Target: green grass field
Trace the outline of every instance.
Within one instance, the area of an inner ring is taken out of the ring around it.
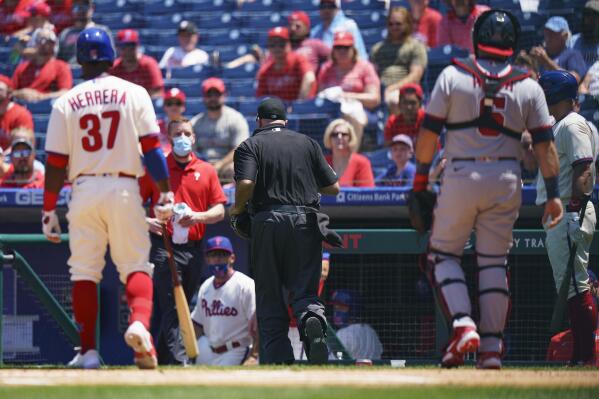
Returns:
[[[181,399],[187,398],[200,399],[247,399],[270,398],[293,399],[386,399],[396,398],[417,399],[444,399],[448,398],[471,399],[530,399],[586,399],[597,398],[599,394],[596,388],[575,389],[487,388],[407,387],[383,389],[343,388],[328,387],[324,388],[277,388],[235,387],[225,388],[203,387],[166,387],[162,386],[128,387],[104,386],[100,387],[0,387],[0,397],[8,399],[39,399],[43,398],[78,399],[96,398],[101,399],[152,399],[156,398]]]

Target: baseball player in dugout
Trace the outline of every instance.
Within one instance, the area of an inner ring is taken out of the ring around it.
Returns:
[[[289,319],[286,305],[290,304],[298,322],[298,327],[310,364],[326,364],[328,353],[325,336],[327,324],[324,314],[324,306],[317,294],[321,275],[322,241],[326,241],[333,245],[341,246],[341,239],[335,232],[328,229],[328,217],[319,211],[320,194],[335,195],[339,192],[337,177],[326,161],[317,142],[305,135],[287,129],[286,110],[281,100],[275,97],[265,99],[259,104],[256,117],[258,126],[253,135],[238,146],[234,155],[234,162],[236,186],[235,205],[230,209],[231,225],[238,234],[250,239],[251,266],[253,270],[256,284],[256,302],[260,347],[260,364],[290,364],[294,362],[294,355],[288,335]]]
[[[110,245],[110,253],[125,289],[130,311],[129,326],[124,335],[125,341],[134,350],[134,361],[139,368],[150,369],[157,367],[157,358],[149,328],[153,296],[152,273],[153,265],[149,262],[150,242],[137,180],[144,172],[140,155],[161,192],[153,210],[160,221],[171,218],[174,196],[170,189],[167,165],[158,140],[159,131],[151,99],[144,88],[106,73],[115,59],[115,52],[107,31],[93,27],[82,31],[77,40],[77,59],[81,67],[84,81],[57,99],[53,106],[48,126],[45,147],[47,156],[43,203],[42,230],[49,241],[56,243],[60,242],[61,227],[55,210],[59,192],[68,173],[68,180],[72,182],[72,190],[68,213],[70,256],[68,263],[73,284],[72,291],[73,314],[79,329],[80,343],[79,351],[68,366],[80,368],[98,368],[100,364],[95,335],[98,309],[98,288],[105,262],[106,245]]]
[[[550,113],[555,119],[553,133],[560,165],[559,186],[560,198],[566,209],[565,217],[554,229],[546,229],[546,246],[558,293],[564,278],[570,280],[567,297],[567,305],[573,341],[572,365],[582,364],[587,365],[594,365],[595,345],[595,331],[597,324],[597,308],[591,292],[588,269],[590,248],[596,223],[595,209],[593,203],[589,201],[596,175],[594,162],[598,154],[595,141],[590,126],[584,118],[574,111],[577,106],[577,95],[578,83],[574,75],[565,71],[550,71],[542,74],[539,82],[544,90]],[[537,182],[537,205],[545,202],[547,197],[545,183],[540,178]],[[572,268],[568,269],[569,258],[574,254]]]
[[[167,127],[170,142],[173,150],[166,158],[170,177],[170,184],[174,193],[174,220],[167,223],[167,229],[172,242],[173,254],[187,302],[190,303],[200,283],[204,255],[201,247],[207,224],[216,223],[224,219],[226,198],[219,181],[215,168],[210,164],[197,158],[193,152],[196,140],[191,123],[188,119],[171,120]],[[159,364],[180,364],[188,362],[179,332],[179,325],[173,293],[171,274],[168,263],[168,253],[162,237],[162,223],[154,214],[147,218],[152,246],[150,258],[155,267],[154,272],[155,304],[154,308],[153,325],[158,330],[156,343]],[[140,190],[143,201],[151,199],[153,205],[159,200],[160,190],[147,174],[140,181]]]
[[[235,256],[231,242],[226,236],[216,236],[207,240],[205,256],[207,266],[212,276],[203,283],[199,290],[196,306],[191,315],[198,340],[199,355],[196,359],[197,364],[222,366],[246,364],[256,364],[258,354],[255,297],[255,285],[252,279],[239,271],[234,270]]]
[[[447,160],[440,192],[434,212],[434,217],[426,262],[426,271],[453,332],[442,356],[442,367],[449,368],[463,365],[466,352],[477,352],[477,368],[500,369],[503,350],[503,335],[509,304],[507,255],[512,245],[512,231],[521,203],[520,141],[523,130],[531,132],[534,150],[547,190],[543,219],[548,229],[554,228],[562,218],[563,211],[558,183],[559,164],[551,130],[551,122],[542,88],[525,72],[517,69],[508,62],[517,46],[519,27],[517,19],[507,11],[490,10],[481,14],[473,29],[475,57],[456,60],[443,70],[435,84],[416,148],[417,170],[408,206],[412,223],[421,233],[431,227],[434,196],[427,188],[430,167],[441,131],[447,129],[444,156]],[[478,325],[474,322],[461,260],[465,245],[474,229],[476,236],[479,316]]]

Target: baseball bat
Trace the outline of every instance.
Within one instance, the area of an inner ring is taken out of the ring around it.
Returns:
[[[179,324],[181,334],[186,353],[189,359],[197,358],[199,351],[189,308],[176,266],[170,241],[170,237],[165,224],[162,224],[162,234],[164,243],[168,256],[168,262],[171,273],[173,286],[173,292]]]
[[[574,267],[574,262],[577,250],[577,245],[575,242],[571,248],[566,269],[565,271],[560,285],[553,312],[550,327],[550,332],[552,336],[561,331],[566,311],[569,287]],[[588,200],[583,202],[579,218],[579,226],[582,226],[584,219],[588,202]]]

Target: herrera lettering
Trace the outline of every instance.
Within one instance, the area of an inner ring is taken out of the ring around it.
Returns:
[[[234,307],[230,307],[222,305],[224,304],[219,300],[213,300],[211,305],[209,308],[207,301],[203,298],[201,302],[201,307],[204,311],[207,317],[218,316],[233,316],[233,317],[238,315],[238,310]]]
[[[81,93],[79,93],[75,96],[69,98],[68,102],[73,112],[89,106],[110,104],[121,105],[126,105],[126,92],[119,93],[119,91],[114,89],[105,89],[101,90],[88,91]]]

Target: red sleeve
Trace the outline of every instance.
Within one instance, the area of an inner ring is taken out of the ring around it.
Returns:
[[[321,69],[318,75],[317,82],[318,87],[318,91],[321,91],[327,88],[326,85],[328,84],[327,79],[327,75],[332,66],[332,64],[329,60],[329,62],[325,63]]]
[[[384,141],[386,142],[391,141],[394,135],[394,124],[396,119],[396,115],[391,115],[388,119],[384,129]]]
[[[448,17],[446,16],[442,18],[437,31],[437,47],[442,45],[451,44],[450,39],[450,37],[448,29]]]
[[[149,173],[146,168],[144,175],[138,179],[140,190],[140,194],[142,199],[142,203],[146,203],[150,198],[154,205],[154,192],[158,190]]]
[[[69,65],[65,62],[61,60],[56,60],[57,66],[57,84],[58,90],[68,89],[72,88],[73,84],[73,80],[71,71]]]
[[[360,158],[355,157],[357,162],[354,186],[359,187],[373,187],[375,186],[373,173],[370,161],[364,156],[360,156]]]
[[[261,67],[258,72],[257,75],[256,79],[258,80],[258,83],[256,91],[256,97],[261,97],[265,95],[266,94],[265,81],[265,71],[266,70]]]
[[[296,53],[298,67],[302,77],[304,75],[308,72],[313,71],[313,69],[309,61],[303,55],[297,54]]]
[[[214,167],[210,166],[210,188],[208,204],[209,207],[222,203],[224,204],[227,202],[227,198],[223,190]]]
[[[14,90],[20,89],[21,88],[19,85],[20,76],[27,63],[28,62],[24,62],[20,64],[19,64],[15,70],[13,74],[11,79]]]
[[[148,56],[147,61],[148,59],[148,69],[150,77],[150,89],[164,88],[164,84],[160,69],[157,62],[154,58]]]
[[[20,107],[19,111],[16,115],[14,122],[14,127],[10,128],[13,129],[17,127],[23,127],[29,129],[34,130],[34,126],[31,113],[24,107]]]
[[[373,85],[379,87],[380,85],[380,80],[372,63],[371,63],[367,61],[363,61],[365,62],[364,71],[364,78],[365,86],[369,86]]]

